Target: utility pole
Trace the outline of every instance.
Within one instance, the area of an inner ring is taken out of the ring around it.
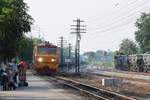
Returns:
[[[41,31],[39,26],[38,31],[38,38],[41,39]]]
[[[64,43],[65,41],[63,36],[61,36],[59,41],[58,45],[60,48],[60,61],[61,65],[60,63],[62,71],[63,71],[64,67]]]
[[[70,42],[68,45],[69,45],[69,53],[68,57],[69,61],[68,62],[68,66],[72,65],[71,64],[72,59],[71,58],[71,51],[72,47]]]
[[[64,37],[60,37],[61,44],[60,45],[61,49],[60,47],[61,51],[60,50],[61,53],[61,65],[63,69],[64,65],[64,47],[63,43],[64,41]]]
[[[68,59],[71,59],[71,51],[72,47],[70,42],[68,45],[69,45],[69,52]]]
[[[41,30],[39,26],[33,26],[33,30],[36,30],[38,34],[38,41],[36,42],[41,43],[42,42],[41,35]]]
[[[75,65],[76,69],[75,67],[75,72],[80,72],[80,45],[81,37],[81,33],[86,33],[85,30],[86,30],[85,27],[87,26],[83,25],[79,25],[82,24],[80,23],[85,21],[78,19],[77,20],[73,20],[73,22],[76,22],[76,25],[71,25],[73,28],[70,29],[75,31],[70,33],[75,34],[76,34],[76,39],[75,52]]]

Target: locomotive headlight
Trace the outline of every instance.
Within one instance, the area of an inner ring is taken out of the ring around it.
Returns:
[[[43,62],[43,58],[38,58],[38,62]]]
[[[55,62],[57,60],[53,58],[52,57],[51,62]]]

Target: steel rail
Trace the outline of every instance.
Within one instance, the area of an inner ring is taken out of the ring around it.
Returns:
[[[102,89],[92,86],[76,81],[74,81],[74,80],[62,77],[55,77],[57,81],[61,81],[61,83],[72,88],[76,89],[89,95],[93,97],[94,99],[95,100],[136,100],[136,99],[129,97],[126,96],[118,93]]]

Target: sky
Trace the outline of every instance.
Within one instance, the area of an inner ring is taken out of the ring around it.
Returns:
[[[59,41],[59,37],[63,36],[67,42],[65,43],[66,47],[70,42],[74,48],[75,42],[75,38],[76,38],[74,34],[70,34],[71,30],[71,26],[69,25],[75,25],[76,23],[72,21],[78,18],[85,21],[80,24],[86,25],[86,29],[87,29],[86,33],[82,33],[81,46],[81,53],[89,51],[104,50],[109,50],[114,51],[119,49],[119,44],[121,43],[122,39],[128,38],[134,41],[135,41],[134,36],[134,32],[137,30],[135,26],[136,19],[139,18],[142,12],[150,12],[150,1],[148,0],[25,0],[29,8],[29,9],[28,13],[33,17],[34,21],[35,21],[33,26],[32,27],[32,31],[28,34],[37,37],[44,37],[45,40],[49,41],[54,44],[57,45]]]

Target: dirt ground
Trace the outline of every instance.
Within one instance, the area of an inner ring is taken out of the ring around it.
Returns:
[[[108,77],[93,75],[69,75],[69,78],[82,82],[86,84],[92,85],[93,86],[101,88],[105,88],[105,89],[117,92],[128,96],[133,97],[139,100],[149,100],[150,98],[150,83],[146,82],[137,81],[133,80],[123,79],[123,78],[118,80],[122,81],[121,82],[121,83],[116,85],[110,86],[102,86],[102,79],[104,78],[108,78]],[[68,77],[67,75],[66,77]]]

